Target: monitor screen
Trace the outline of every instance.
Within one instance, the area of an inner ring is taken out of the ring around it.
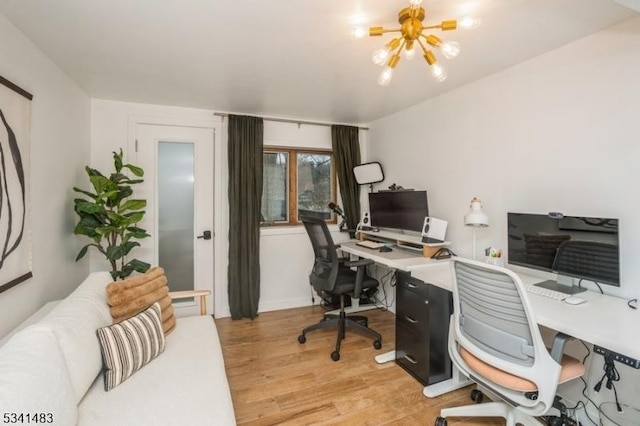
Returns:
[[[558,214],[535,214],[508,213],[508,263],[516,265],[555,272],[561,275],[618,286],[620,285],[619,272],[619,252],[618,219],[569,216]]]
[[[423,190],[424,191],[387,191],[372,193],[369,194],[369,204],[371,220],[371,225],[375,227],[386,228],[391,228],[421,232],[425,217],[428,215],[427,192]]]

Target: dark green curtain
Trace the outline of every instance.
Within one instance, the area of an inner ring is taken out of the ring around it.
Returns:
[[[229,247],[228,290],[230,310],[232,319],[253,318],[257,316],[260,291],[260,272],[259,255],[261,202],[263,186],[263,118],[229,115],[228,135],[229,201]]]
[[[336,170],[339,183],[344,213],[347,219],[347,229],[355,229],[360,219],[360,187],[355,180],[353,172],[353,168],[361,163],[359,140],[359,131],[358,127],[339,125],[331,125],[332,141],[332,145],[336,166]]]

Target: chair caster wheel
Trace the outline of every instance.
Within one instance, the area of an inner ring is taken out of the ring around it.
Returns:
[[[471,400],[479,404],[480,403],[482,403],[483,399],[483,393],[480,391],[476,389],[474,389],[473,391],[472,389],[470,396]]]
[[[445,418],[441,417],[437,417],[435,422],[435,426],[447,426],[447,421]]]
[[[306,342],[306,338],[304,334],[302,334],[298,336],[298,341],[300,344],[304,344]]]
[[[382,345],[380,340],[375,340],[373,343],[373,347],[377,350],[381,349]]]
[[[331,354],[331,359],[334,361],[338,361],[340,359],[340,355],[338,351],[333,351]]]

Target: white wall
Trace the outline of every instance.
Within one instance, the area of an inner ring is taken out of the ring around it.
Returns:
[[[311,301],[308,274],[313,258],[311,246],[302,227],[263,229],[261,233],[261,293],[259,307],[259,312],[310,305]],[[112,168],[111,152],[122,147],[127,158],[133,155],[131,119],[137,117],[153,117],[176,122],[193,120],[220,121],[210,110],[130,103],[93,99],[92,105],[91,165],[99,169],[108,170]],[[216,183],[216,191],[221,192],[220,205],[215,205],[215,216],[222,231],[216,234],[221,243],[216,255],[222,256],[220,265],[215,273],[215,305],[214,310],[216,317],[230,316],[227,288],[228,224],[228,208],[227,119],[222,124],[220,171],[220,182]],[[276,122],[265,120],[264,125],[264,145],[291,146],[317,148],[331,148],[330,128],[325,126],[304,125]],[[91,270],[105,269],[105,262],[99,257],[94,255],[91,259]],[[366,131],[360,131],[360,139],[366,155]],[[336,232],[334,234],[337,241],[346,238],[346,234]]]
[[[572,215],[616,217],[620,220],[621,288],[603,286],[606,292],[628,298],[640,297],[640,220],[638,215],[640,200],[636,193],[640,172],[637,162],[640,157],[640,77],[640,17],[629,21],[487,78],[372,123],[370,134],[370,159],[382,161],[387,179],[382,186],[395,182],[407,187],[428,189],[430,215],[449,220],[447,237],[456,253],[471,257],[471,230],[463,227],[463,217],[473,196],[480,197],[491,221],[490,228],[478,230],[478,251],[490,245],[507,248],[506,213],[510,211],[538,213],[557,211]],[[635,402],[640,395],[638,372],[621,366],[625,370],[619,390],[622,401]],[[597,398],[608,399],[612,396],[610,391],[603,391]],[[594,375],[601,375],[600,364],[593,367]]]
[[[31,143],[30,147],[31,167],[31,201],[33,264],[33,277],[13,288],[0,294],[0,338],[48,301],[61,298],[69,294],[84,278],[89,270],[87,261],[74,262],[77,253],[83,244],[80,238],[74,236],[75,215],[73,211],[74,187],[84,178],[84,165],[89,161],[90,137],[90,107],[89,98],[58,68],[0,13],[0,75],[6,78],[34,95],[31,112]]]

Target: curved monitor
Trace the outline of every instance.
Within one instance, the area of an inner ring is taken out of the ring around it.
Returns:
[[[510,264],[554,272],[559,275],[618,286],[620,285],[619,270],[619,250],[618,219],[570,216],[555,214],[544,215],[536,214],[508,213],[508,260]]]
[[[385,191],[369,193],[369,205],[372,227],[389,228],[421,232],[425,217],[429,216],[428,212],[427,193],[423,189],[422,191]]]

